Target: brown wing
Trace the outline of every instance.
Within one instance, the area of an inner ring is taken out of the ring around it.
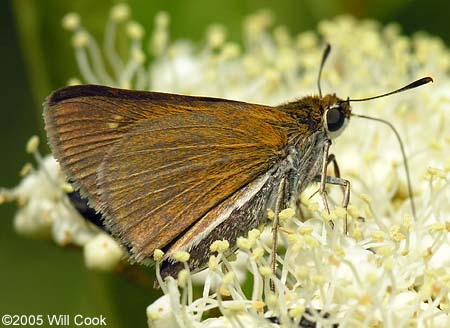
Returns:
[[[220,99],[213,98],[193,97],[161,93],[124,90],[94,85],[82,85],[68,87],[55,91],[48,99],[44,105],[44,117],[46,130],[53,153],[60,163],[67,176],[74,181],[76,188],[80,189],[82,196],[87,197],[90,201],[91,206],[95,207],[99,199],[96,184],[96,172],[108,150],[119,140],[138,122],[150,118],[164,116],[196,108],[205,108],[206,103],[218,107],[222,102],[231,103],[239,103]]]
[[[114,146],[105,158],[100,168],[97,181],[100,192],[101,210],[105,214],[108,228],[130,247],[137,260],[141,260],[151,255],[156,248],[163,248],[215,206],[274,165],[280,156],[287,143],[287,136],[284,128],[268,123],[274,119],[283,120],[279,113],[257,107],[256,111],[244,111],[234,105],[209,111],[189,112],[144,121],[139,123]]]
[[[45,113],[46,128],[53,151],[68,176],[97,209],[105,214],[107,226],[130,247],[138,260],[151,255],[155,249],[165,247],[177,236],[223,200],[270,168],[282,154],[288,141],[287,130],[296,124],[291,116],[275,108],[213,98],[192,97],[158,93],[130,91],[97,86],[80,86],[66,88],[55,92],[47,101]]]

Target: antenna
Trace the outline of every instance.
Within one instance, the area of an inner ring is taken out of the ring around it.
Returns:
[[[415,88],[433,81],[434,80],[430,77],[424,77],[422,78],[417,80],[399,89],[383,94],[366,98],[356,99],[349,99],[346,101],[351,102],[357,102],[370,100],[384,97],[390,95],[398,93]],[[319,88],[319,93],[320,91],[320,86]],[[319,76],[320,78],[320,74],[319,72]],[[324,56],[325,58],[325,53]]]
[[[400,146],[404,164],[406,178],[412,213],[415,221],[417,221],[416,211],[415,204],[413,198],[413,193],[409,170],[405,149],[399,133],[391,123],[385,120],[368,116],[356,114],[352,113],[351,115],[356,117],[363,118],[383,123],[390,127],[394,133]],[[383,94],[376,96],[366,98],[356,99],[347,99],[347,102],[352,102],[365,101],[379,98],[394,94],[415,88],[433,81],[432,77],[423,77],[399,89]]]
[[[391,128],[391,129],[394,133],[400,146],[401,151],[403,159],[406,178],[407,180],[407,184],[408,192],[410,200],[411,208],[414,220],[417,221],[416,211],[415,204],[413,198],[413,193],[411,181],[407,159],[406,154],[403,143],[401,139],[400,135],[393,125],[389,122],[385,120],[368,116],[363,115],[355,114],[352,113],[351,116],[367,119],[380,122],[385,124]]]
[[[321,96],[322,98],[321,81],[321,76],[323,68],[324,65],[329,54],[331,50],[331,47],[329,43],[327,43],[322,56],[322,59],[319,70],[317,84],[320,98]]]

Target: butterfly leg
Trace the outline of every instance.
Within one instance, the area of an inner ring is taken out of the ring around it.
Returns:
[[[347,208],[349,203],[350,197],[350,183],[348,180],[337,177],[326,176],[325,179],[325,183],[328,184],[338,185],[342,186],[344,190],[344,194],[342,203],[342,207],[345,209],[344,224],[344,233],[346,234],[348,233],[347,214]]]
[[[275,205],[274,217],[272,229],[272,245],[271,250],[272,254],[271,259],[271,266],[274,276],[276,272],[276,259],[278,230],[279,216],[281,205],[284,198],[285,186],[285,178],[283,177],[280,182],[278,190],[277,197]],[[275,285],[273,279],[270,282],[271,291],[275,291]]]
[[[327,193],[325,188],[326,184],[327,170],[329,154],[329,149],[331,145],[331,139],[330,141],[329,139],[325,141],[323,149],[323,153],[322,166],[320,177],[320,183],[319,192],[322,198],[324,205],[325,208],[327,211],[329,215],[330,211],[328,203]]]
[[[343,193],[343,199],[342,206],[346,211],[349,203],[350,193],[350,183],[348,180],[342,179],[340,175],[340,170],[336,158],[334,154],[329,154],[327,161],[327,166],[331,163],[333,164],[333,171],[335,176],[334,178],[327,176],[326,183],[330,184],[341,185]],[[344,220],[344,231],[347,235],[348,232],[347,217],[347,211]],[[330,180],[333,179],[333,182]]]
[[[334,154],[329,154],[327,161],[327,165],[329,165],[331,163],[333,164],[333,168],[334,176],[337,178],[341,178],[340,171],[336,158]]]
[[[334,154],[329,154],[326,162],[327,168],[330,163],[334,164],[333,165],[333,169],[335,177],[340,178],[340,170],[336,159]],[[296,206],[298,210],[300,218],[303,222],[305,219],[305,217],[302,210],[301,206],[301,202],[300,198],[297,198],[296,202]],[[311,198],[319,192],[320,192],[320,189],[319,189],[313,193],[309,198]],[[314,177],[314,181],[319,182],[320,182],[320,176]],[[326,199],[323,203],[327,204]]]
[[[340,178],[340,171],[335,157],[333,154],[329,154],[329,149],[331,144],[331,140],[327,140],[324,144],[322,167],[321,175],[316,177],[315,180],[320,182],[320,187],[318,191],[323,199],[324,205],[328,213],[330,213],[328,202],[327,193],[325,189],[326,184],[331,184],[343,186],[344,194],[342,206],[346,211],[344,219],[344,233],[347,234],[348,232],[347,218],[347,208],[349,203],[350,195],[350,183],[348,180]],[[333,167],[336,177],[327,176],[327,168],[329,163],[333,163]]]
[[[335,156],[334,154],[329,154],[327,160],[327,168],[330,163],[334,164],[333,165],[333,169],[334,175],[336,178],[341,178],[340,174],[340,170]],[[317,175],[319,176],[314,177],[314,181],[317,182],[321,182],[321,175]],[[320,192],[320,187],[318,190],[313,193],[310,197],[311,198],[319,192]],[[300,203],[298,199],[297,207],[301,208],[300,207]],[[342,188],[343,192],[345,192],[345,188],[343,186]]]

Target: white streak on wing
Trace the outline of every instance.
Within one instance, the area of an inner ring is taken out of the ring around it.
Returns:
[[[207,229],[200,234],[194,239],[190,242],[184,245],[183,250],[189,251],[198,244],[208,235],[220,224],[224,221],[231,215],[233,211],[239,209],[243,206],[262,188],[269,178],[274,172],[269,171],[263,175],[258,178],[246,187],[243,193],[231,206],[227,206],[226,209],[221,212],[213,222],[209,225]],[[211,212],[208,212],[204,217],[208,215]]]

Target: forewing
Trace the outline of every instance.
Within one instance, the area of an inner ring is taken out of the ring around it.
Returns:
[[[162,93],[125,90],[93,85],[80,85],[67,87],[56,91],[46,100],[44,113],[45,125],[50,145],[54,155],[58,160],[69,179],[72,180],[83,196],[88,198],[91,206],[95,207],[99,200],[97,191],[96,178],[97,171],[105,156],[115,143],[131,130],[135,124],[146,119],[150,119],[199,108],[199,104],[212,104],[212,106],[220,106],[220,102],[237,103],[220,99],[212,98],[192,97]]]
[[[100,195],[100,209],[105,215],[108,228],[126,244],[131,247],[132,252],[137,260],[141,260],[151,255],[156,248],[164,248],[205,214],[235,192],[272,167],[282,155],[287,143],[286,124],[292,124],[291,119],[283,113],[273,108],[254,105],[250,109],[248,104],[230,102],[211,107],[207,110],[187,111],[165,117],[152,118],[140,122],[116,143],[105,157],[98,172],[97,185]]]

